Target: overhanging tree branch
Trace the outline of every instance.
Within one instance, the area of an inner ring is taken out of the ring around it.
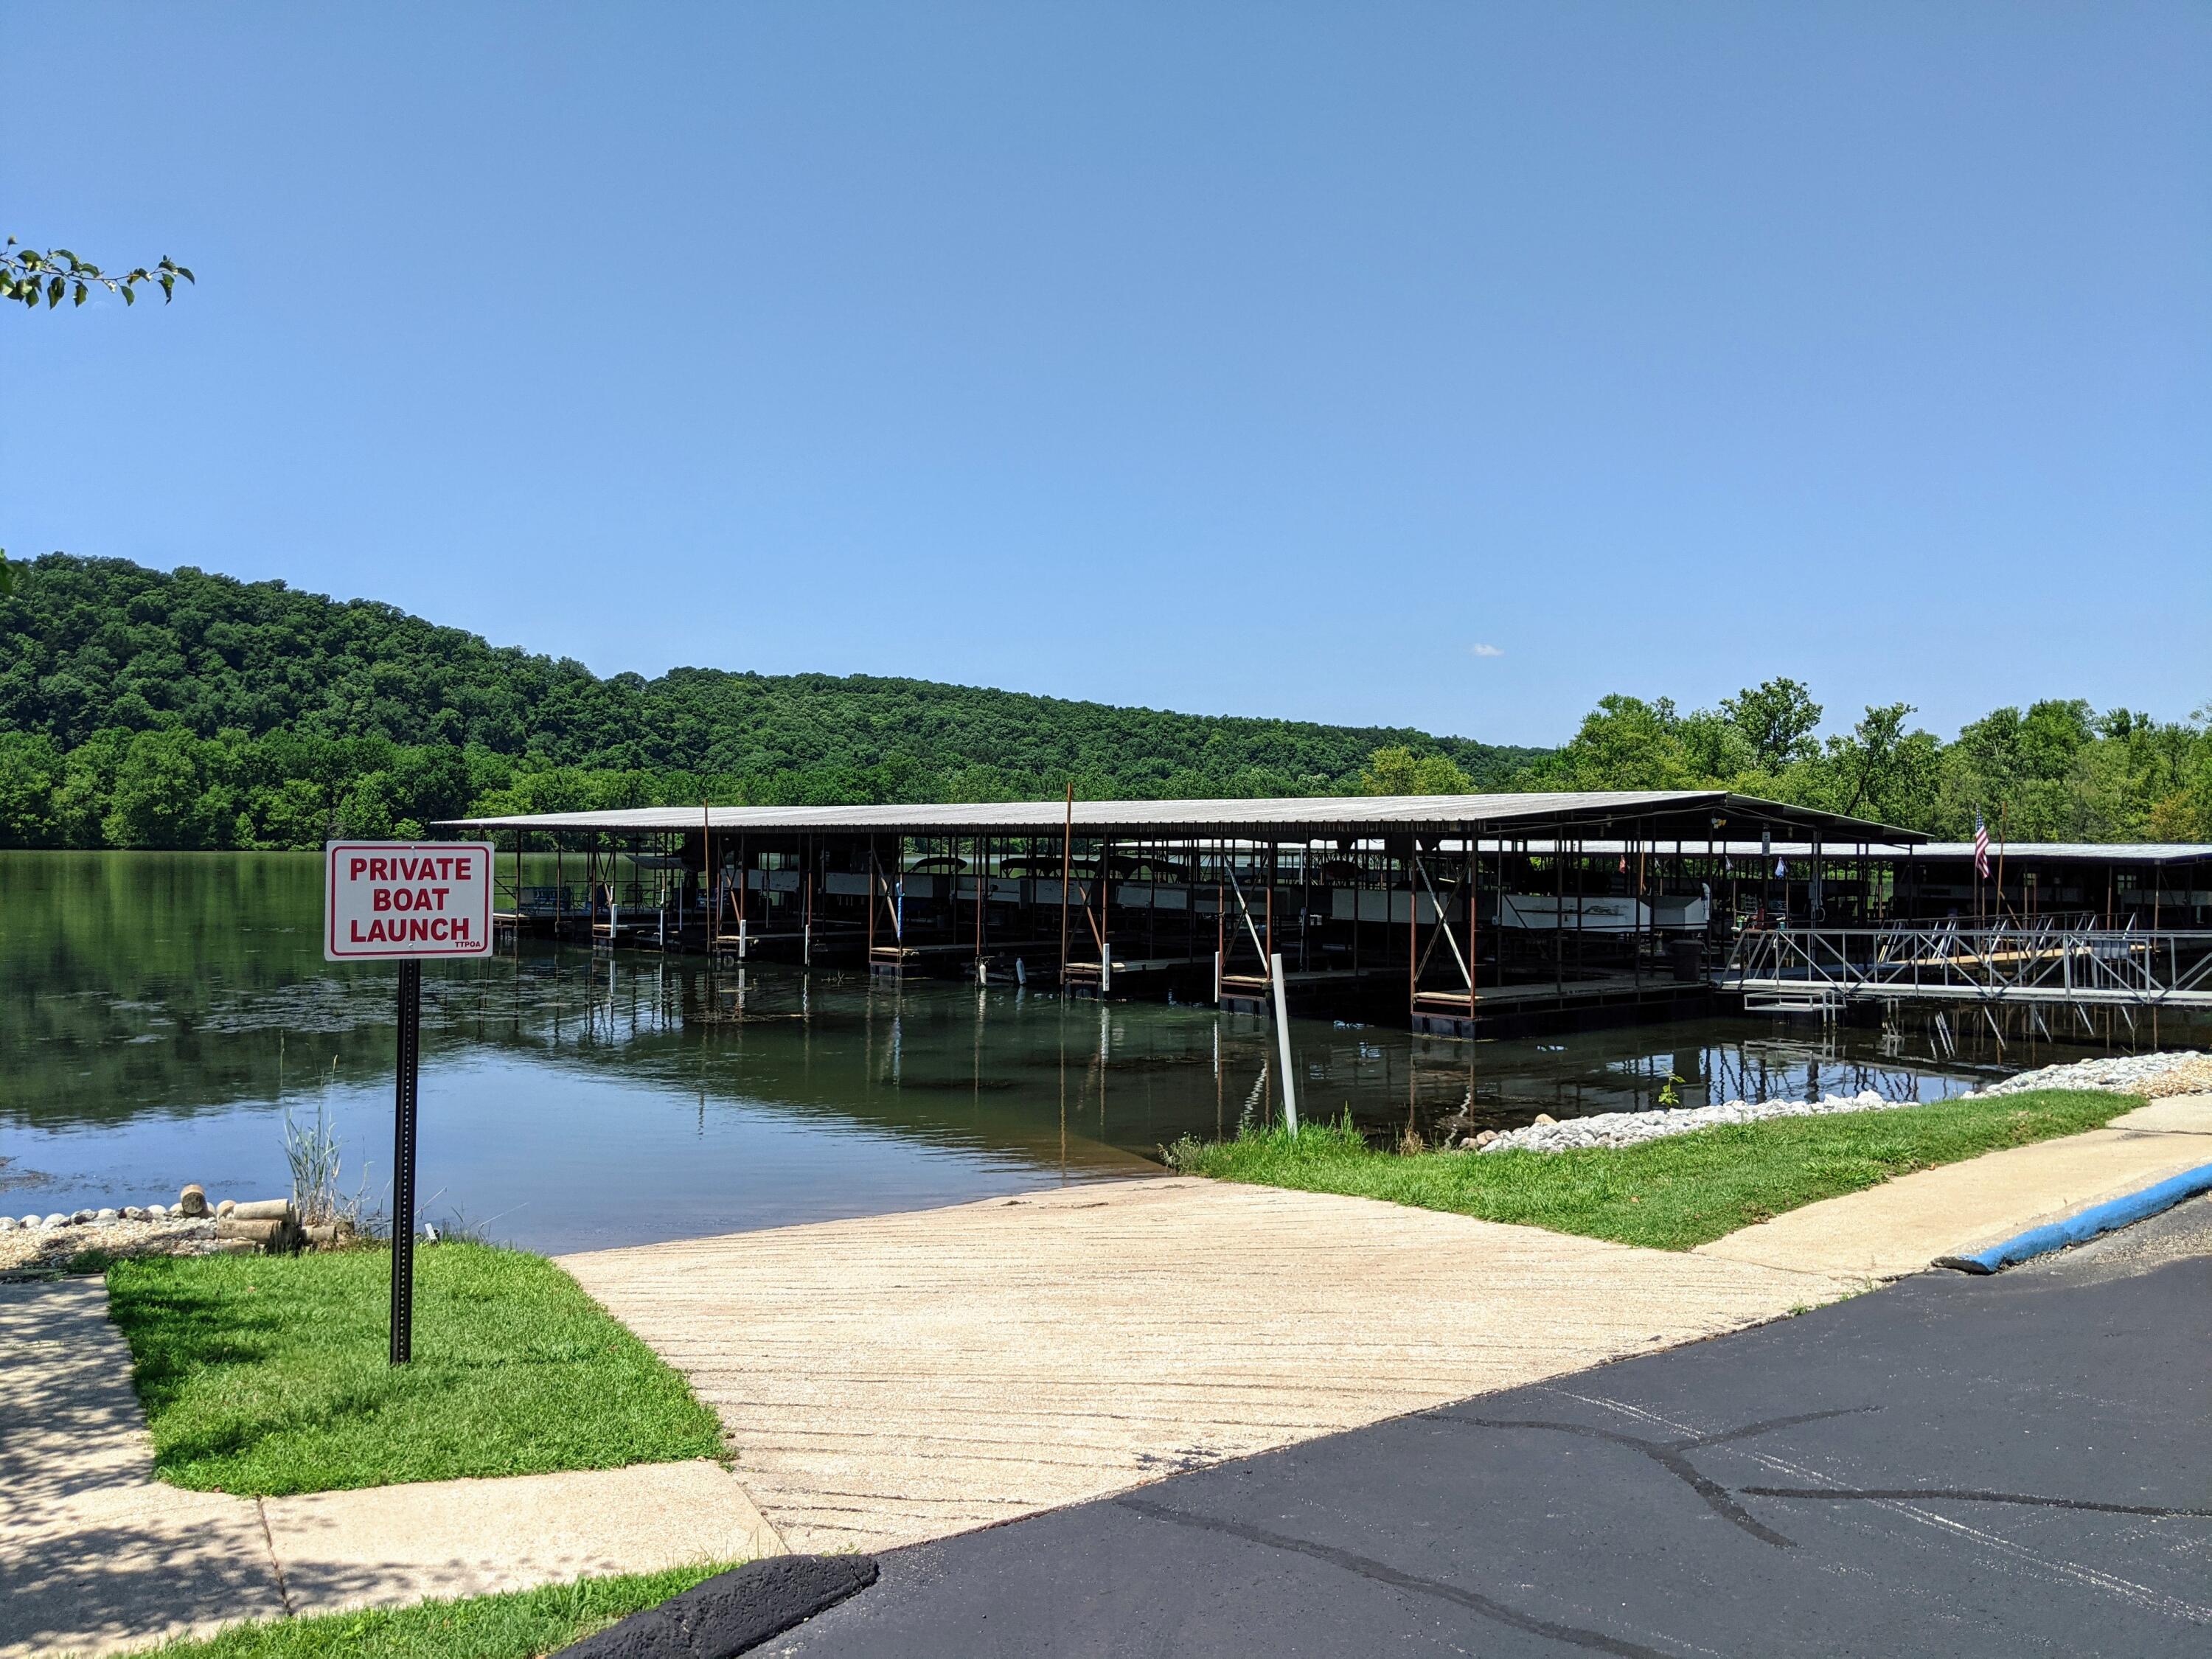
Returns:
[[[11,234],[0,250],[0,300],[18,301],[34,310],[43,302],[51,310],[68,297],[76,307],[82,305],[96,287],[120,295],[127,305],[135,303],[139,285],[159,286],[166,303],[172,300],[177,281],[197,284],[193,272],[164,255],[152,268],[141,267],[115,275],[62,247],[46,251],[21,247]]]

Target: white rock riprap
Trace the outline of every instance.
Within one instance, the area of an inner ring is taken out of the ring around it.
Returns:
[[[1777,1099],[1756,1103],[1736,1100],[1702,1107],[1596,1115],[1502,1133],[1479,1150],[1486,1154],[1513,1149],[1550,1152],[1588,1147],[1621,1147],[1711,1127],[1772,1118],[1819,1115],[1897,1109],[1920,1103],[1911,1100],[1889,1100],[1869,1091],[1853,1097],[1828,1096],[1816,1101]]]
[[[153,1205],[80,1208],[71,1212],[27,1213],[0,1224],[0,1274],[15,1272],[48,1273],[82,1253],[98,1251],[114,1255],[211,1254],[245,1247],[220,1238],[215,1217],[191,1218],[184,1206]]]
[[[2196,1051],[2171,1051],[2138,1055],[2106,1056],[2050,1066],[2013,1076],[1976,1091],[1978,1096],[2000,1096],[2034,1089],[2054,1088],[2092,1089],[2158,1097],[2179,1093],[2212,1092],[2212,1055]]]
[[[1869,1091],[1852,1097],[1827,1096],[1818,1101],[1775,1099],[1757,1103],[1737,1100],[1696,1108],[1595,1115],[1559,1122],[1545,1122],[1500,1133],[1476,1149],[1486,1154],[1516,1149],[1550,1152],[1587,1147],[1621,1147],[1718,1126],[1768,1119],[1905,1109],[1923,1103],[1912,1099],[1892,1100]],[[1954,1099],[1973,1099],[2048,1088],[2093,1089],[2151,1096],[2212,1091],[2212,1056],[2191,1050],[2142,1055],[2108,1056],[2043,1067],[1994,1083]]]
[[[58,1267],[82,1251],[99,1250],[118,1255],[150,1254],[194,1255],[214,1253],[221,1248],[214,1219],[77,1224],[64,1216],[37,1227],[0,1233],[0,1273],[25,1270],[40,1271]]]

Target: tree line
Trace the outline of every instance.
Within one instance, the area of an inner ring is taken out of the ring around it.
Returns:
[[[1376,749],[1410,745],[1495,788],[1541,751],[1389,728],[1185,714],[901,678],[738,673],[699,669],[598,677],[580,663],[501,647],[371,601],[337,602],[275,582],[246,583],[187,568],[162,573],[124,562],[52,555],[21,566],[0,605],[0,843],[21,846],[313,847],[329,835],[403,835],[465,811],[556,811],[645,805],[875,803],[1056,797],[1071,781],[1086,798],[1247,797],[1351,793]]]
[[[1516,787],[1563,789],[1714,787],[1855,816],[1946,839],[1969,839],[1978,816],[1994,836],[2017,841],[2181,842],[2212,840],[2212,732],[2203,709],[2185,721],[2165,721],[2123,708],[2098,712],[2085,700],[2055,699],[1997,709],[1966,725],[1948,742],[1912,722],[1913,708],[1902,702],[1866,708],[1847,732],[1816,737],[1826,713],[1801,683],[1783,678],[1723,700],[1717,709],[1680,713],[1670,701],[1609,696],[1585,718],[1571,742],[1520,771]]]
[[[1995,710],[1947,741],[1913,724],[1906,704],[1868,709],[1847,732],[1820,738],[1825,712],[1799,682],[1779,678],[1687,714],[1666,699],[1607,696],[1564,746],[1547,751],[1395,729],[1182,714],[906,679],[677,670],[658,678],[593,675],[580,664],[507,648],[370,601],[337,602],[277,584],[55,555],[21,566],[0,605],[0,846],[312,848],[331,836],[413,836],[438,819],[465,815],[717,803],[815,805],[1050,798],[1072,781],[1085,799],[1717,787],[1839,811],[1950,838],[1970,836],[1977,812],[2012,840],[2212,840],[2212,738],[2203,714],[2179,723],[2067,700]]]

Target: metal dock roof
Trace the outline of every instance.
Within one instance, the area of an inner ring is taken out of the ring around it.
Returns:
[[[1676,821],[1662,832],[1668,838],[1711,833],[1716,817],[1741,831],[1745,821],[1820,834],[1826,841],[1912,843],[1923,839],[1915,833],[1836,814],[1717,791],[1611,791],[1606,792],[1192,799],[1078,800],[1072,808],[1074,828],[1086,836],[1145,836],[1178,834],[1206,838],[1274,831],[1279,835],[1354,836],[1381,830],[1509,832],[1516,826],[1619,825],[1622,819]],[[810,806],[667,806],[458,818],[444,822],[451,828],[680,833],[699,829],[703,817],[714,830],[800,834],[890,832],[915,836],[981,833],[1043,835],[1060,831],[1069,810],[1063,799],[1023,802]]]
[[[1992,840],[1990,855],[1993,862],[2002,850],[2008,858],[2031,858],[2039,861],[2087,861],[2124,863],[2175,863],[2212,860],[2212,843],[2104,843],[2013,842],[2002,845]],[[1911,858],[1936,860],[1972,859],[1975,848],[1971,842],[1930,842],[1899,854]]]

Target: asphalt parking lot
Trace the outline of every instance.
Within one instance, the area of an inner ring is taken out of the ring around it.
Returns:
[[[759,1650],[823,1659],[832,1656],[1630,1655],[2200,1656],[2212,1650],[2212,1200],[2200,1199],[2126,1231],[1989,1279],[1934,1273],[1765,1327],[1174,1478],[1115,1498],[879,1557],[880,1582]]]

